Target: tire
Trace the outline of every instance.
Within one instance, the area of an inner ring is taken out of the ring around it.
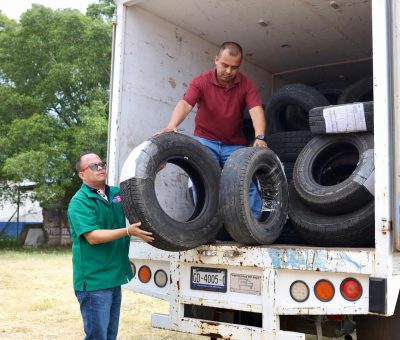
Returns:
[[[290,220],[288,220],[285,225],[284,225],[280,234],[276,241],[275,240],[274,244],[298,245],[302,245],[306,244],[301,237],[297,231],[296,228]]]
[[[333,82],[328,82],[320,83],[315,85],[314,88],[324,95],[331,105],[336,105],[341,94],[343,93],[344,89],[348,87],[348,84],[344,81],[331,81]]]
[[[289,183],[292,181],[293,177],[294,165],[296,163],[292,162],[282,162],[283,167],[288,184]]]
[[[309,142],[300,154],[295,164],[293,179],[296,190],[300,196],[310,208],[325,214],[333,215],[351,212],[365,205],[373,199],[373,190],[370,186],[374,173],[373,144],[373,134],[357,134],[329,135],[316,136]]]
[[[351,212],[346,214],[331,216],[324,215],[310,209],[302,200],[296,191],[292,183],[289,189],[289,215],[290,219],[303,240],[307,243],[315,246],[332,247],[372,247],[374,244],[374,201],[371,201],[357,210]]]
[[[281,163],[276,155],[270,149],[253,147],[240,149],[231,154],[224,166],[221,176],[220,187],[220,207],[225,227],[233,239],[240,243],[251,244],[271,244],[277,239],[287,219],[288,207],[287,184],[286,178]],[[270,210],[263,212],[257,221],[253,216],[249,204],[249,186],[253,178],[257,178],[260,185],[263,198],[263,204],[268,206]]]
[[[360,103],[346,104],[324,107],[315,108],[309,111],[309,119],[310,129],[312,133],[317,134],[342,133],[361,132],[373,132],[374,126],[374,109],[373,102],[364,102]]]
[[[298,156],[302,150],[313,137],[312,133],[309,131],[291,131],[289,132],[278,132],[271,135],[267,137],[267,143],[270,149],[276,153],[276,154],[282,162],[295,162]]]
[[[160,249],[171,251],[189,250],[214,239],[222,225],[218,212],[218,188],[220,176],[220,167],[206,148],[194,139],[185,135],[176,133],[166,133],[151,138],[134,149],[126,161],[122,170],[120,187],[124,211],[130,223],[142,221],[141,229],[152,232],[155,240],[150,244]],[[171,163],[186,171],[193,183],[197,193],[197,198],[192,215],[185,221],[179,221],[172,218],[163,210],[156,196],[155,187],[156,174],[165,163]]]
[[[315,89],[313,87],[302,84],[290,84],[282,87],[272,94],[266,106],[266,112],[268,124],[268,134],[285,131],[289,131],[293,129],[293,123],[288,122],[290,115],[286,112],[295,109],[287,109],[292,106],[298,107],[302,110],[296,112],[295,114],[300,122],[297,123],[302,125],[304,130],[308,130],[308,111],[315,107],[326,106],[330,104],[325,97]],[[299,117],[299,112],[303,112]]]
[[[373,76],[368,76],[354,83],[345,89],[338,99],[338,104],[341,104],[357,102],[373,101]]]
[[[298,106],[290,105],[286,107],[284,115],[284,119],[286,126],[287,131],[308,130],[308,114],[305,110]]]

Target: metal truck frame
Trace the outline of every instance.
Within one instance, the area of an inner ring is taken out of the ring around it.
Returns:
[[[305,333],[283,330],[283,316],[316,316],[316,333],[321,337],[321,319],[328,315],[381,316],[381,321],[394,314],[400,287],[400,240],[399,103],[399,36],[400,0],[371,0],[372,34],[375,123],[374,127],[375,151],[375,248],[325,248],[283,245],[259,246],[240,246],[230,243],[206,245],[184,252],[164,252],[137,240],[131,240],[130,257],[136,270],[147,265],[153,276],[147,284],[140,281],[137,273],[128,287],[138,292],[169,301],[170,307],[169,314],[153,314],[152,325],[161,328],[227,339],[305,339]],[[167,124],[171,112],[192,77],[209,66],[220,39],[225,40],[223,33],[210,37],[207,33],[196,31],[199,16],[191,16],[208,6],[222,7],[221,1],[185,1],[181,7],[195,9],[179,22],[171,22],[159,15],[164,6],[177,6],[177,1],[133,0],[118,0],[114,21],[108,152],[108,184],[118,185],[121,168],[132,149]],[[226,292],[191,289],[191,267],[226,269],[228,280]],[[278,75],[291,73],[289,71],[272,74],[245,60],[242,69],[254,79],[265,100],[281,79]],[[357,279],[361,283],[363,291],[361,299],[354,301],[346,300],[339,292],[340,283],[348,277]],[[334,298],[327,302],[319,301],[312,292],[312,288],[319,279],[326,279],[334,284],[336,291]],[[289,293],[290,287],[298,279],[310,286],[310,297],[304,302],[296,302]],[[258,327],[237,322],[234,316],[239,311],[259,316],[262,321]],[[165,270],[169,279],[164,287],[157,286],[153,278],[157,270]],[[192,134],[194,113],[182,125],[185,134]],[[315,8],[329,2],[320,0],[301,1],[296,6],[312,2]],[[198,315],[188,312],[191,306],[204,306],[204,311]],[[228,9],[235,5],[235,1],[227,0],[224,4]],[[343,5],[343,1],[330,1],[331,7]],[[383,338],[392,339],[393,332]],[[194,27],[191,32],[183,27]],[[290,6],[294,1],[285,0]],[[269,6],[273,6],[272,1],[267,1]],[[249,5],[259,3],[252,0]],[[266,78],[270,86],[264,85]]]

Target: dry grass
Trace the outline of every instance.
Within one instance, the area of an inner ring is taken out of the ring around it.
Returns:
[[[58,252],[35,252],[0,250],[0,339],[82,339],[84,335],[79,306],[72,289],[72,274],[71,253],[65,250]],[[168,313],[168,304],[164,301],[139,294],[124,289],[120,324],[119,339],[150,339],[154,340],[163,339],[206,339],[202,337],[151,328],[150,317],[153,312]]]

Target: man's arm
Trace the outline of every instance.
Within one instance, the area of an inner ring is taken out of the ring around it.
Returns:
[[[188,103],[184,100],[183,99],[178,102],[178,103],[173,111],[171,118],[166,128],[160,130],[156,132],[156,135],[168,132],[177,132],[177,128],[184,120],[191,111],[193,107]]]
[[[252,121],[255,132],[255,136],[261,135],[265,135],[266,127],[266,123],[264,110],[263,110],[262,106],[256,106],[249,110],[249,111]],[[262,140],[255,139],[253,146],[262,147],[267,147],[266,141]]]
[[[142,222],[138,222],[130,225],[126,227],[117,229],[99,229],[88,232],[83,234],[86,240],[92,245],[109,242],[127,236],[135,236],[140,238],[147,242],[153,241],[152,233],[143,230],[139,228]]]

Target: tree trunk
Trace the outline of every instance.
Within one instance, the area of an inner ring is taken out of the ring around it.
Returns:
[[[43,228],[45,233],[46,241],[47,245],[70,245],[72,242],[70,237],[69,226],[67,216],[67,211],[63,207],[61,203],[56,203],[47,208],[43,208]]]

